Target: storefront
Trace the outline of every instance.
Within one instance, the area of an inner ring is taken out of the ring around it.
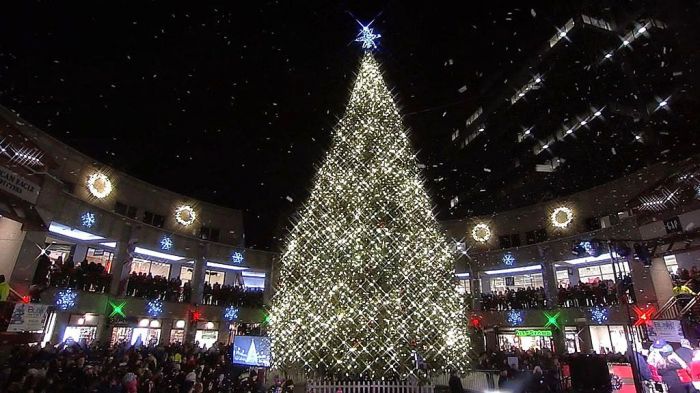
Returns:
[[[154,277],[159,276],[169,279],[170,275],[171,266],[169,263],[159,262],[137,257],[136,256],[133,260],[130,273],[135,273],[140,274],[142,273],[146,275],[150,274]]]
[[[606,353],[620,353],[625,354],[628,347],[627,335],[625,326],[619,325],[599,325],[594,326],[589,326],[589,328],[591,339],[591,346],[594,351],[599,354]]]
[[[514,347],[524,350],[535,349],[554,349],[553,333],[550,329],[536,328],[520,328],[516,329],[499,329],[497,336],[499,350],[508,350]]]
[[[216,271],[212,270],[205,270],[205,282],[213,286],[213,285],[217,283],[222,286],[224,285],[225,281],[225,272]],[[180,279],[183,285],[188,282],[192,281],[193,271],[193,267],[182,266],[180,272]]]
[[[161,327],[161,322],[156,319],[151,319],[146,318],[139,320],[138,327],[133,329],[131,340],[131,344],[134,344],[140,341],[143,345],[156,345],[160,343]]]
[[[98,316],[95,314],[91,314],[73,314],[70,316],[69,323],[65,330],[61,341],[64,342],[71,340],[75,342],[80,342],[84,339],[88,344],[95,340],[97,336]]]
[[[185,343],[185,326],[186,324],[185,320],[174,320],[170,334],[170,340],[169,338],[170,343]]]
[[[495,277],[490,280],[491,293],[504,292],[509,289],[513,290],[544,287],[542,273],[534,273],[532,274],[525,274],[510,276]]]
[[[197,322],[197,329],[195,335],[195,341],[198,342],[201,348],[209,348],[216,344],[218,340],[218,322]]]

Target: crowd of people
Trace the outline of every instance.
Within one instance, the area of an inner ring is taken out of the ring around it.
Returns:
[[[227,305],[231,304],[241,306],[258,307],[262,307],[264,302],[264,295],[262,289],[254,289],[248,288],[238,285],[222,285],[218,283],[211,284],[205,282],[203,292],[203,303],[215,305]]]
[[[477,360],[478,368],[482,370],[493,370],[497,375],[497,386],[499,390],[507,391],[532,392],[559,392],[562,388],[561,380],[562,376],[560,360],[556,354],[547,349],[536,349],[524,350],[514,347],[507,350],[486,353],[482,353]]]
[[[155,298],[166,301],[179,302],[189,302],[192,294],[192,288],[190,282],[186,282],[183,284],[179,277],[172,278],[169,280],[164,276],[133,272],[129,276],[126,292],[128,296],[151,298]]]
[[[192,393],[211,392],[262,393],[268,390],[262,374],[232,365],[230,359],[230,347],[220,344],[204,351],[196,345],[183,345],[179,343],[156,346],[131,346],[123,345],[112,347],[71,342],[55,346],[49,344],[45,347],[20,345],[13,347],[9,358],[2,366],[0,372],[0,392],[17,393],[161,393]],[[267,382],[275,393],[292,393],[294,386],[291,380],[284,381],[276,379]]]
[[[628,276],[616,282],[609,280],[600,280],[589,283],[580,282],[574,285],[560,286],[557,292],[557,304],[549,304],[544,287],[511,288],[493,293],[481,293],[481,304],[482,310],[502,311],[516,309],[542,309],[556,306],[561,307],[580,307],[607,306],[623,303],[634,303],[634,292],[632,287],[631,278]]]
[[[37,260],[37,267],[34,278],[33,284],[41,286],[68,287],[85,291],[100,292],[100,293],[109,291],[111,276],[105,269],[104,265],[93,262],[90,262],[86,259],[76,265],[71,256],[67,257],[65,262],[60,255],[52,264],[50,259],[46,255],[42,255]]]

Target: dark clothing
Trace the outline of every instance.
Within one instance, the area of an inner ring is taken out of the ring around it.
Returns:
[[[675,351],[678,356],[689,366],[692,361],[693,355],[693,350],[688,348],[682,347],[681,347]]]
[[[462,385],[461,380],[457,375],[451,375],[449,379],[449,389],[450,393],[463,393],[464,390]]]

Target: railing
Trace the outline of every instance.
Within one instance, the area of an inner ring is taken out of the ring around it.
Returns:
[[[677,320],[690,313],[696,306],[700,305],[700,293],[693,295],[687,294],[690,296],[682,297],[682,295],[673,295],[657,312],[652,315],[652,319]],[[693,280],[690,280],[682,285],[687,285]]]
[[[307,387],[307,393],[338,393],[340,389],[344,393],[434,393],[434,385],[426,385],[422,386],[408,381],[357,381],[335,382],[325,381],[317,382],[308,380]]]
[[[460,374],[460,378],[463,389],[466,391],[482,392],[488,390],[494,390],[498,385],[498,371],[494,370],[475,370]],[[431,381],[433,385],[437,386],[441,385],[445,386],[449,386],[449,375],[443,375],[441,376],[432,378]]]

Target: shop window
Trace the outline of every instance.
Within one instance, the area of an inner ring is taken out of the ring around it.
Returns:
[[[526,232],[526,240],[527,244],[534,244],[543,242],[548,240],[548,235],[545,229],[539,229],[535,230]]]
[[[145,211],[144,213],[144,217],[143,222],[157,227],[162,228],[165,222],[165,217],[161,215],[149,211]]]
[[[206,270],[205,273],[205,282],[206,282],[213,286],[214,284],[218,283],[218,284],[223,286],[225,281],[225,273],[216,271]]]
[[[134,272],[138,274],[142,273],[146,275],[150,273],[153,277],[158,276],[169,278],[169,275],[171,266],[166,263],[151,261],[139,258],[134,258],[131,267],[131,272]]]
[[[219,242],[220,231],[218,228],[214,228],[206,227],[202,226],[200,229],[199,235],[200,239],[207,240],[215,242]]]
[[[543,279],[541,273],[537,273],[533,274],[528,274],[505,277],[497,277],[491,279],[491,292],[503,292],[510,289],[518,290],[516,289],[536,288],[543,287]]]
[[[617,325],[589,326],[592,346],[593,350],[597,353],[625,353],[627,350],[627,341],[624,326]]]
[[[566,287],[570,285],[570,281],[569,274],[568,270],[558,270],[557,272],[556,270],[556,275],[557,281],[559,286],[563,286]]]
[[[615,275],[612,264],[609,263],[600,265],[583,267],[579,268],[579,273],[580,281],[586,283],[593,283],[602,280],[611,280],[615,281]],[[630,273],[629,264],[626,262],[616,264],[616,267],[618,276],[628,274]]]
[[[97,249],[90,247],[87,250],[86,258],[89,262],[93,262],[102,265],[108,273],[111,271],[111,266],[113,259],[113,253],[109,251],[102,249]]]
[[[265,287],[265,277],[266,277],[265,273],[259,272],[251,272],[243,271],[241,276],[245,289],[254,289],[263,290]]]
[[[471,292],[471,283],[470,279],[460,279],[456,288],[457,292],[461,294],[470,294]]]

